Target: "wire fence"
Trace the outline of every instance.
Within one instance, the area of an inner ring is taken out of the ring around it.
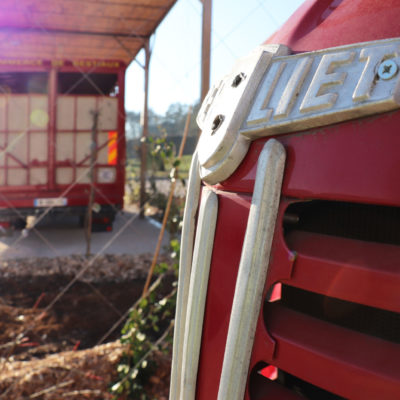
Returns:
[[[0,362],[0,373],[7,371],[9,367],[18,357],[22,348],[33,349],[40,344],[44,345],[51,342],[51,332],[46,332],[32,344],[31,338],[38,325],[43,325],[44,319],[52,316],[55,309],[77,283],[82,284],[95,299],[93,307],[101,309],[105,307],[112,311],[114,316],[102,330],[94,342],[98,347],[113,338],[130,311],[134,306],[141,291],[131,294],[132,301],[121,308],[107,292],[102,290],[102,286],[87,279],[87,273],[96,268],[96,263],[110,252],[114,244],[120,241],[123,236],[131,237],[132,242],[144,235],[137,223],[141,208],[136,208],[134,212],[122,211],[93,179],[90,184],[86,183],[88,174],[97,164],[96,158],[92,158],[83,171],[77,174],[76,179],[61,190],[56,197],[60,200],[67,197],[77,187],[91,188],[99,202],[108,207],[116,214],[118,222],[112,232],[102,233],[103,242],[97,246],[95,252],[82,259],[80,268],[61,279],[59,287],[48,287],[53,294],[47,302],[42,301],[42,293],[36,299],[32,308],[35,312],[29,311],[31,318],[20,314],[15,317],[19,322],[28,319],[10,340],[0,344],[0,351],[2,355]],[[57,207],[52,205],[42,208],[32,224],[21,230],[16,230],[11,237],[0,241],[4,246],[0,250],[0,262],[4,264],[10,262],[4,253],[14,253],[14,258],[18,258],[18,248],[34,235],[47,249],[46,258],[62,258],[66,254],[59,249],[68,244],[58,240],[41,227]],[[89,389],[78,392],[71,389],[72,381],[78,376],[88,380],[97,378],[88,377],[87,370],[71,366],[66,372],[61,383],[48,386],[29,394],[29,398],[43,398],[62,388],[68,394],[86,397],[97,394],[95,389]],[[110,98],[91,77],[96,71],[96,67],[85,69],[75,66],[76,70],[80,73],[80,78],[65,91],[65,95],[72,93],[83,81],[96,91],[98,98]],[[11,200],[10,191],[4,191],[0,189],[0,203],[4,203],[8,209],[14,213],[15,217],[21,220],[26,218],[26,214]],[[0,161],[5,160],[16,146],[29,135],[29,129],[22,132],[0,150]],[[227,35],[221,36],[216,33],[219,41],[216,48],[221,44],[235,57],[235,51],[228,45],[226,38],[242,25],[238,24],[231,29]],[[172,77],[174,90],[184,85],[186,77],[199,67],[199,63],[193,63],[193,67],[182,78]],[[22,375],[0,394],[0,399],[10,399],[9,395],[16,385],[25,379],[27,375]],[[245,15],[242,22],[258,11],[266,12],[270,19],[274,19],[263,3],[259,2],[256,8]],[[2,302],[0,306],[11,307],[16,304],[7,303],[3,296],[7,291],[5,287],[0,295]],[[133,26],[129,36],[145,42],[137,32],[137,28]],[[43,33],[52,35],[37,21],[35,26]],[[168,66],[161,60],[157,62],[168,72]],[[79,346],[69,344],[65,349],[77,349]],[[156,197],[157,193],[148,196],[148,202]],[[123,135],[119,135],[116,144],[124,140]],[[32,359],[43,357],[32,352]],[[124,112],[119,110],[119,117],[124,119]],[[41,369],[33,369],[28,373],[33,374]],[[104,349],[113,353],[113,346]],[[116,39],[116,48],[121,46],[127,51]],[[129,253],[132,246],[128,245],[125,252]],[[81,232],[76,226],[76,236]],[[185,0],[190,4],[197,0]],[[23,288],[29,288],[29,281]],[[111,50],[109,58],[114,58]],[[57,368],[64,368],[58,364]],[[192,7],[197,11],[197,6]],[[69,296],[67,301],[72,301]],[[51,354],[50,350],[46,355]],[[23,308],[20,304],[19,309]]]

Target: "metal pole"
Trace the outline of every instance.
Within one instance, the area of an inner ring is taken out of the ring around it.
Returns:
[[[149,40],[146,40],[144,47],[145,53],[145,60],[144,73],[145,77],[144,82],[144,96],[143,119],[142,137],[141,144],[141,158],[140,181],[140,217],[143,218],[144,216],[144,207],[146,200],[146,190],[145,186],[146,182],[147,151],[148,124],[148,100],[149,78],[149,68],[151,53],[150,51]]]
[[[202,0],[203,6],[202,33],[202,39],[201,68],[201,101],[203,101],[209,89],[210,83],[210,60],[211,38],[212,12],[212,0]]]

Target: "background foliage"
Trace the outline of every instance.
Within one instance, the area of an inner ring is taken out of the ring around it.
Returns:
[[[171,256],[174,261],[169,265],[163,262],[157,266],[157,278],[151,287],[146,297],[139,300],[131,310],[129,317],[122,330],[121,342],[128,345],[128,349],[124,354],[118,366],[118,381],[114,382],[111,388],[115,400],[123,399],[152,400],[157,399],[151,388],[151,378],[158,372],[160,355],[165,354],[170,359],[173,335],[173,321],[175,310],[179,253],[179,241],[174,239],[171,243]]]

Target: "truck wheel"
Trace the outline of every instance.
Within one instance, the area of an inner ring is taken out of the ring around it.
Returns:
[[[107,213],[101,214],[93,213],[92,220],[92,232],[108,232],[112,231],[112,228],[115,217],[115,213]],[[85,228],[85,223],[86,215],[82,215],[80,216],[79,217],[79,225],[81,228]]]
[[[11,224],[14,228],[15,229],[20,230],[25,229],[25,228],[27,224],[26,219],[22,218],[17,218],[11,222]]]
[[[79,218],[78,225],[80,228],[84,228],[85,224],[85,215],[80,215]]]
[[[113,222],[115,218],[115,213],[108,213],[106,214],[95,214],[93,215],[92,228],[92,232],[108,232],[112,231],[113,227]]]

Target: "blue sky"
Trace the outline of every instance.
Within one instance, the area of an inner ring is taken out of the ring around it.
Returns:
[[[200,88],[201,23],[202,11],[202,3],[198,0],[178,0],[157,30],[151,41],[152,53],[150,69],[149,107],[160,114],[165,113],[169,105],[178,102],[186,104],[192,104],[199,98]],[[303,0],[233,0],[213,0],[211,60],[211,84],[228,72],[237,58],[244,56],[270,36],[299,6]],[[143,69],[134,61],[128,68],[126,76],[126,109],[140,111],[143,107]],[[142,51],[137,58],[140,62],[144,62],[144,56]]]

